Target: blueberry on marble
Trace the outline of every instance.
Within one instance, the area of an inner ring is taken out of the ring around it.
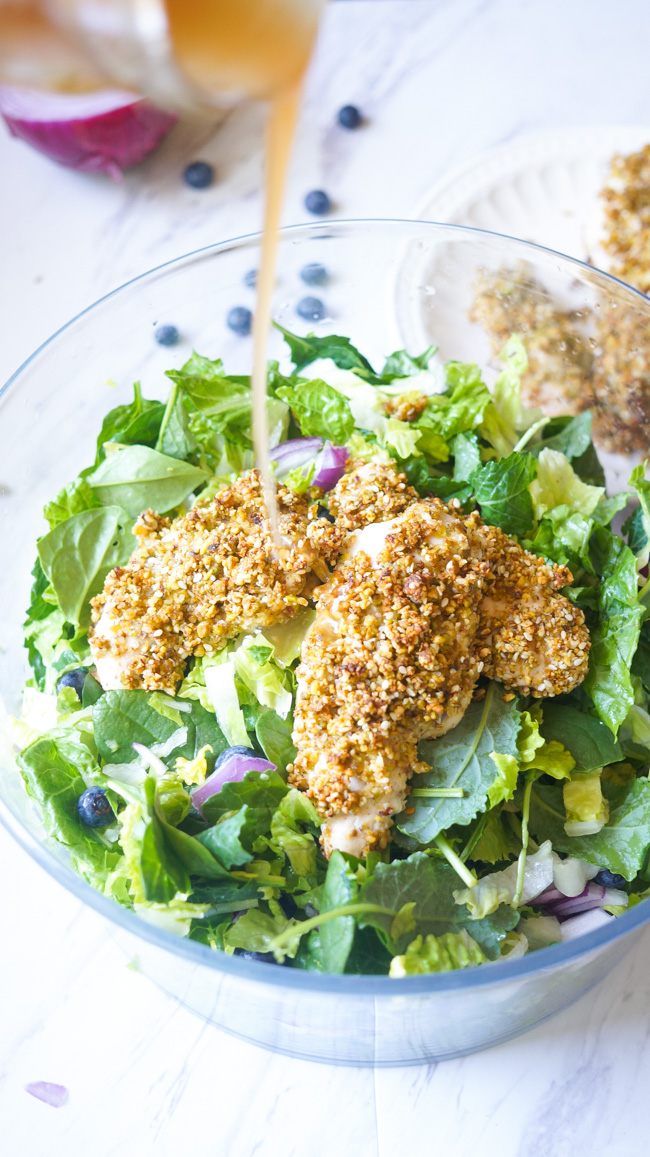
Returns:
[[[235,333],[241,336],[246,336],[250,334],[252,326],[252,314],[251,310],[243,306],[235,306],[229,311],[226,319],[228,327]]]
[[[337,114],[337,118],[339,125],[346,129],[351,130],[358,128],[362,122],[362,115],[359,109],[353,105],[346,105],[341,108]]]
[[[202,161],[196,161],[187,165],[183,173],[183,177],[187,185],[195,189],[204,189],[209,187],[213,182],[215,174],[214,167],[209,163]]]
[[[257,759],[260,758],[259,754],[251,747],[243,745],[235,745],[227,748],[219,755],[215,763],[215,771],[219,768],[232,757],[238,755],[242,755]]]
[[[108,799],[106,792],[98,786],[92,786],[81,794],[77,801],[77,813],[79,817],[86,826],[94,828],[104,827],[114,821],[115,815]]]
[[[327,283],[328,279],[328,273],[326,268],[320,263],[314,262],[304,265],[300,271],[300,278],[306,285],[313,286],[321,286]]]
[[[252,289],[255,289],[257,284],[258,270],[256,269],[250,269],[244,276],[243,281],[245,286]]]
[[[325,308],[324,303],[319,298],[308,296],[303,298],[297,303],[296,310],[297,314],[305,320],[314,321],[322,320],[325,315]]]
[[[88,670],[84,667],[79,668],[65,672],[58,680],[56,685],[57,693],[67,687],[71,687],[76,693],[81,701],[85,678]]]
[[[601,869],[595,877],[594,882],[598,885],[606,888],[623,889],[626,882],[622,875],[615,873],[608,869]]]
[[[154,332],[154,336],[157,343],[165,347],[170,347],[175,345],[179,340],[180,335],[177,326],[170,324],[164,324],[157,327]]]
[[[306,209],[311,213],[317,216],[322,216],[326,214],[330,211],[331,205],[330,199],[327,193],[322,190],[312,190],[305,195],[304,204]]]

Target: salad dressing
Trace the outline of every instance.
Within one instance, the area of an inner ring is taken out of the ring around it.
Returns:
[[[316,34],[322,0],[196,0],[165,0],[171,40],[177,62],[187,78],[204,92],[214,92],[215,99],[230,95],[234,99],[249,97],[266,99],[270,103],[266,147],[265,211],[261,259],[257,283],[257,301],[253,329],[252,424],[255,459],[261,475],[265,504],[276,549],[283,546],[278,527],[275,477],[271,468],[267,408],[267,350],[275,275],[278,234],[286,178],[297,120],[302,82]]]

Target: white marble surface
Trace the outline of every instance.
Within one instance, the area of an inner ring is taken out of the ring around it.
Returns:
[[[65,1157],[191,1154],[230,1157],[328,1157],[332,1152],[363,1157],[438,1151],[461,1157],[568,1157],[581,1149],[596,1157],[641,1153],[646,1147],[645,1101],[650,1061],[650,938],[641,943],[605,984],[541,1028],[496,1050],[442,1065],[375,1072],[314,1066],[269,1054],[228,1038],[178,1007],[128,967],[104,922],[47,878],[0,830],[2,933],[0,940],[0,1150],[4,1157]],[[328,188],[340,216],[407,216],[429,187],[449,168],[476,152],[538,128],[575,124],[648,123],[647,51],[650,8],[641,0],[481,0],[352,0],[330,7],[309,84],[286,208],[286,221],[303,220],[302,196],[309,187]],[[251,108],[233,113],[216,132],[179,125],[155,156],[117,185],[61,169],[4,135],[0,136],[0,203],[3,223],[0,379],[4,379],[48,334],[88,303],[142,270],[193,248],[256,228],[260,218],[260,114]],[[178,178],[183,165],[197,156],[215,161],[220,180],[207,192],[190,192]],[[69,1101],[56,1111],[26,1095],[24,1084],[43,1078],[69,1087]],[[362,131],[346,134],[332,126],[335,109],[358,101],[369,119]]]

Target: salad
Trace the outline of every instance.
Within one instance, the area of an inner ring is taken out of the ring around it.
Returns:
[[[168,401],[147,400],[136,382],[133,401],[105,415],[93,461],[45,506],[24,633],[31,673],[14,731],[19,771],[50,836],[68,849],[73,865],[88,883],[150,923],[219,950],[289,967],[326,972],[403,976],[482,965],[542,948],[607,922],[650,892],[650,580],[650,485],[641,466],[633,470],[628,491],[610,497],[591,437],[591,414],[550,418],[521,406],[520,381],[527,364],[524,344],[514,335],[502,351],[502,369],[489,390],[478,366],[396,351],[376,370],[345,336],[299,337],[283,330],[292,365],[269,364],[268,409],[278,490],[281,544],[273,543],[253,465],[250,381],[197,354],[169,376]],[[436,692],[401,683],[403,708],[372,706],[379,721],[363,749],[360,714],[338,715],[331,705],[343,687],[366,688],[373,663],[385,652],[387,620],[403,629],[406,670],[418,645],[418,671],[439,672],[440,655],[448,655]],[[465,589],[463,604],[438,598],[436,626],[416,645],[410,625],[434,605],[404,547],[416,519],[433,525],[412,549],[411,559],[427,559],[443,534],[449,554],[443,578]],[[519,594],[499,612],[509,641],[488,655],[495,626],[482,627],[492,562],[486,542],[522,567]],[[551,670],[517,672],[531,638],[521,610],[532,591],[542,608],[540,639],[558,636]],[[375,777],[371,796],[364,770],[334,775],[328,745],[336,733],[339,753],[358,740]],[[377,593],[398,553],[406,569],[403,587],[378,625]],[[366,665],[345,654],[345,614],[372,636]],[[440,639],[451,622],[458,659],[452,662]],[[376,594],[352,605],[369,582]],[[611,523],[631,505],[619,534]]]

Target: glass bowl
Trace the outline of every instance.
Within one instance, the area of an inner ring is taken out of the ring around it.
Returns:
[[[400,1065],[445,1060],[513,1037],[569,1004],[604,976],[633,946],[650,916],[648,900],[590,934],[517,959],[452,973],[402,979],[314,974],[228,956],[153,927],[86,885],[71,869],[64,848],[49,840],[15,769],[7,737],[0,752],[1,816],[6,827],[44,870],[106,918],[125,949],[160,987],[199,1015],[241,1038],[300,1058],[354,1065]],[[0,694],[7,712],[17,712],[26,671],[21,632],[43,503],[93,459],[95,438],[106,410],[131,398],[132,381],[140,378],[146,397],[164,394],[163,369],[182,364],[192,347],[239,372],[250,370],[252,340],[231,334],[224,319],[232,305],[255,305],[243,276],[259,262],[259,237],[247,237],[203,249],[148,272],[100,300],[60,330],[25,363],[0,393],[0,535],[5,548],[5,565],[0,568],[0,601],[4,617]],[[413,354],[434,339],[441,359],[475,360],[490,370],[494,347],[482,326],[468,319],[478,277],[506,271],[514,287],[532,307],[570,310],[581,333],[576,340],[597,355],[599,317],[621,327],[620,363],[643,356],[641,333],[650,327],[650,303],[644,296],[579,262],[527,243],[472,229],[408,221],[352,221],[293,227],[282,232],[274,317],[291,330],[347,334],[372,361],[406,344]],[[318,323],[305,323],[296,315],[296,303],[305,295],[323,298],[327,315]],[[314,291],[302,283],[298,271],[312,261],[327,266],[328,284]],[[181,332],[180,344],[165,350],[154,341],[154,326],[172,322]],[[609,457],[609,474],[623,477],[630,463]],[[570,350],[555,350],[556,369],[575,355],[575,340]],[[273,333],[269,354],[283,356],[281,337]]]

